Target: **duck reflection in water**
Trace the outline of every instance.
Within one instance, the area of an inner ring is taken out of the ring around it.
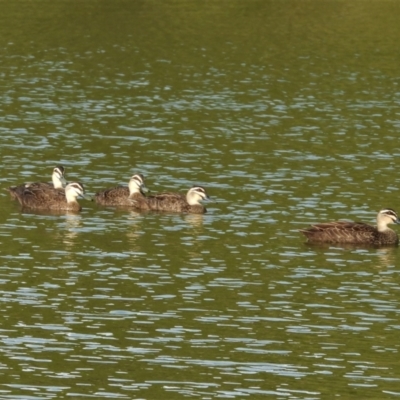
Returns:
[[[381,269],[383,268],[387,268],[391,266],[396,266],[396,256],[397,252],[395,246],[390,246],[392,247],[380,247],[376,249],[376,255],[378,259],[377,268]]]
[[[63,242],[65,246],[65,250],[69,252],[78,245],[79,245],[79,241],[80,231],[82,227],[82,216],[76,213],[68,212],[65,216],[65,229],[59,231],[60,235],[59,239]]]
[[[133,210],[132,209],[129,213],[127,220],[128,225],[127,229],[124,229],[129,245],[129,250],[138,253],[143,253],[139,243],[139,239],[143,234],[142,228],[143,216],[141,213]]]
[[[184,216],[185,221],[191,226],[196,229],[197,228],[201,228],[203,227],[204,219],[204,214],[188,214]]]

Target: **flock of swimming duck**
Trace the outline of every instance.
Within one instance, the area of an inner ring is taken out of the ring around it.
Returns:
[[[186,196],[176,193],[170,193],[166,192],[154,195],[146,196],[147,189],[144,182],[144,178],[142,174],[137,174],[132,176],[127,187],[123,186],[117,186],[99,192],[95,194],[92,200],[101,205],[119,207],[128,207],[138,210],[171,211],[171,212],[192,213],[201,214],[206,212],[206,208],[200,202],[209,198],[205,190],[202,186],[194,186],[187,192]],[[66,169],[62,166],[58,166],[54,168],[52,176],[52,183],[39,182],[29,183],[25,183],[8,188],[12,198],[18,200],[22,207],[31,209],[52,210],[80,211],[82,207],[76,199],[85,197],[84,188],[82,184],[78,182],[67,183],[64,174]]]
[[[146,195],[147,189],[144,183],[144,178],[142,174],[137,174],[132,176],[127,187],[123,186],[117,186],[97,192],[91,200],[103,206],[127,207],[137,210],[146,210],[201,214],[207,211],[201,202],[210,198],[202,186],[194,186],[190,188],[186,195],[168,192],[152,195]],[[332,243],[343,243],[361,245],[391,245],[398,244],[399,240],[397,233],[387,226],[392,223],[400,224],[400,220],[394,210],[388,208],[380,211],[377,216],[377,226],[373,226],[359,222],[338,221],[313,225],[308,228],[299,230],[307,237],[309,242]],[[53,169],[52,183],[37,182],[31,183],[25,183],[8,188],[12,198],[18,200],[22,207],[34,209],[80,211],[81,207],[76,199],[85,197],[83,184],[77,182],[67,183],[64,175],[65,171],[64,166],[58,166]]]

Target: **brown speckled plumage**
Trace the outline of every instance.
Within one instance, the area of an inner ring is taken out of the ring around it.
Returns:
[[[52,183],[42,182],[34,182],[21,184],[17,186],[11,187],[7,189],[9,191],[11,198],[16,200],[18,199],[16,193],[22,193],[25,188],[38,189],[46,190],[49,189],[59,189],[64,194],[64,189],[67,183],[64,176],[65,171],[64,167],[60,165],[53,169],[52,178]]]
[[[20,203],[23,207],[34,209],[51,210],[58,210],[81,211],[81,206],[77,201],[77,197],[83,197],[84,191],[82,184],[74,182],[67,185],[64,191],[52,188],[48,188],[44,189],[39,186],[17,187],[13,192]]]
[[[137,203],[137,208],[144,210],[163,211],[183,213],[202,214],[206,213],[206,208],[199,202],[209,198],[204,188],[200,186],[194,186],[187,192],[186,196],[178,193],[169,193],[167,192],[149,196]]]
[[[146,189],[144,182],[144,178],[142,174],[136,174],[130,178],[128,187],[120,186],[115,187],[104,190],[99,192],[95,194],[94,199],[95,202],[101,205],[107,206],[111,206],[132,207],[137,208],[137,205],[140,200],[145,197],[143,193]]]
[[[395,211],[391,209],[382,209],[377,216],[377,226],[372,226],[368,224],[360,222],[352,222],[340,221],[316,224],[308,228],[300,230],[307,238],[309,242],[354,244],[365,245],[388,245],[399,244],[398,234],[386,225],[393,223],[399,224],[400,222]]]

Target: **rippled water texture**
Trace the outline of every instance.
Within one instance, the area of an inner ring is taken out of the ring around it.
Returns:
[[[308,245],[298,230],[312,223],[340,219],[361,220],[373,224],[378,210],[385,206],[400,210],[398,169],[400,116],[399,65],[399,1],[195,1],[22,1],[3,2],[1,15],[0,124],[1,185],[0,202],[0,283],[2,310],[0,337],[0,398],[24,400],[106,398],[131,399],[256,399],[397,398],[400,394],[399,341],[400,285],[398,248],[364,248]],[[89,195],[118,184],[126,185],[133,173],[143,173],[153,194],[164,190],[185,192],[194,184],[203,185],[211,197],[206,215],[144,213],[98,206],[89,200],[80,200],[84,210],[78,214],[23,211],[3,189],[27,181],[49,181],[54,165],[65,165],[67,180],[83,182]]]

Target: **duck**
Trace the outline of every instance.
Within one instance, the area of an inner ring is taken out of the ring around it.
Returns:
[[[60,190],[52,188],[43,188],[35,185],[23,187],[19,186],[14,189],[14,194],[21,205],[25,208],[47,210],[53,210],[80,211],[82,208],[76,198],[84,198],[84,188],[82,184],[78,182],[72,182],[67,185],[64,190]]]
[[[144,210],[165,211],[181,213],[202,214],[207,213],[206,209],[200,202],[210,198],[206,192],[205,188],[201,186],[196,185],[191,187],[185,195],[179,193],[167,192],[157,194],[146,197],[136,204],[136,208]]]
[[[106,206],[111,206],[132,207],[136,208],[136,205],[139,204],[140,200],[145,197],[144,193],[147,192],[147,189],[144,182],[144,176],[141,174],[135,174],[129,179],[128,187],[124,186],[118,186],[97,192],[94,196],[93,200],[98,204]]]
[[[397,245],[399,242],[398,234],[387,226],[390,224],[400,224],[400,221],[396,212],[390,208],[386,208],[379,211],[377,215],[377,225],[373,226],[362,222],[352,222],[340,221],[315,224],[307,228],[299,230],[307,237],[309,242],[346,244],[369,245]]]
[[[26,183],[11,187],[7,189],[12,197],[10,198],[17,200],[16,193],[23,191],[23,189],[28,187],[33,188],[40,188],[44,190],[48,189],[52,189],[63,190],[67,184],[64,174],[65,174],[65,168],[60,165],[53,168],[52,179],[52,183],[42,182],[34,182]]]

